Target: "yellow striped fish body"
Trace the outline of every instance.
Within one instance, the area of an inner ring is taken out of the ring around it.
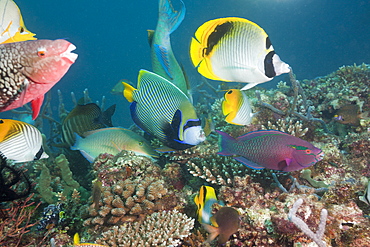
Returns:
[[[197,211],[198,219],[199,223],[203,224],[203,223],[207,224],[211,224],[212,210],[212,205],[215,203],[219,203],[215,192],[214,188],[210,186],[201,186],[198,195],[194,196],[194,201],[197,206]]]
[[[42,145],[42,136],[39,130],[35,127],[31,125],[24,122],[19,121],[10,119],[0,119],[0,152],[4,154],[7,159],[13,160],[16,162],[26,162],[46,158],[49,156],[44,152]]]
[[[138,90],[126,83],[123,83],[125,87],[124,92],[125,97],[131,104],[130,109],[132,118],[136,125],[148,133],[156,137],[169,147],[178,150],[182,150],[198,144],[206,139],[201,126],[200,118],[198,118],[194,108],[189,99],[181,90],[168,80],[154,73],[144,70],[140,70],[138,81]]]
[[[247,125],[251,123],[253,115],[251,105],[245,91],[242,91],[238,89],[230,89],[225,93],[224,98],[222,104],[222,113],[226,116],[225,121],[231,124],[240,125]]]
[[[289,65],[281,61],[279,57],[275,52],[273,47],[267,34],[263,29],[256,24],[246,19],[234,17],[228,17],[211,20],[205,23],[198,28],[192,40],[190,47],[190,53],[193,64],[204,77],[214,80],[228,81],[250,83],[242,89],[244,90],[250,88],[256,85],[271,80],[276,76],[290,71]]]
[[[33,33],[27,30],[24,24],[22,16],[20,10],[13,0],[0,0],[0,44],[31,40],[36,40]]]
[[[76,140],[75,133],[81,136],[88,131],[94,130],[106,127],[112,127],[111,117],[114,113],[115,109],[115,105],[113,105],[106,110],[107,111],[102,112],[100,108],[97,104],[93,103],[82,105],[77,105],[67,116],[64,120],[62,126],[62,142],[68,147],[73,146]]]

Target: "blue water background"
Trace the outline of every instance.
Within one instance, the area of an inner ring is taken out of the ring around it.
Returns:
[[[157,20],[158,0],[117,1],[58,0],[50,1],[43,0],[31,1],[16,1],[22,12],[27,28],[37,34],[38,39],[52,39],[65,38],[77,46],[78,59],[61,81],[52,89],[53,97],[53,109],[57,111],[57,88],[62,91],[68,109],[71,109],[70,92],[75,92],[78,98],[82,96],[82,91],[87,87],[93,100],[100,100],[104,94],[107,98],[107,105],[117,103],[117,110],[113,124],[126,127],[131,124],[128,108],[129,104],[123,97],[109,94],[111,89],[120,79],[128,79],[136,83],[137,73],[141,68],[151,70],[150,51],[147,39],[147,29],[155,29]],[[233,16],[244,17],[260,25],[269,35],[277,54],[294,69],[298,79],[310,79],[330,73],[343,65],[370,63],[370,1],[358,1],[338,0],[334,1],[316,0],[209,0],[196,1],[184,0],[187,10],[184,22],[171,36],[173,48],[177,59],[184,65],[193,86],[202,80],[191,64],[188,53],[190,40],[198,26],[208,20],[221,17]],[[287,77],[279,76],[266,86],[272,86]],[[172,0],[175,7],[180,6],[178,0]]]

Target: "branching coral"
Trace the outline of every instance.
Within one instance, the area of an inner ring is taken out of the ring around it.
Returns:
[[[26,246],[24,240],[24,234],[28,233],[33,226],[37,223],[31,223],[31,218],[40,204],[36,204],[30,201],[33,196],[33,194],[26,198],[25,200],[11,203],[11,207],[4,209],[0,209],[0,215],[2,215],[0,218],[0,246]],[[32,242],[28,242],[29,244]]]
[[[269,120],[266,128],[263,124],[261,129],[270,129],[279,130],[283,132],[285,132],[289,134],[297,137],[301,137],[305,135],[307,133],[308,129],[309,128],[304,128],[303,130],[303,124],[299,121],[292,122],[294,121],[291,118],[288,122],[286,119],[278,119],[276,122],[276,124],[272,124]]]
[[[96,242],[114,247],[120,246],[121,247],[135,247],[156,246],[171,247],[178,246],[183,238],[187,237],[194,225],[194,220],[181,213],[176,210],[171,211],[163,211],[149,215],[141,221],[132,223],[128,223],[120,226],[114,226],[109,230],[102,233],[102,237],[99,237]]]

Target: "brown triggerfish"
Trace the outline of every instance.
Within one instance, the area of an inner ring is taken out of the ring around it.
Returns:
[[[262,130],[250,132],[237,138],[232,137],[226,133],[216,130],[216,132],[220,134],[219,141],[219,150],[218,154],[228,156],[232,155],[234,159],[253,169],[265,169],[263,168],[287,172],[300,170],[313,165],[322,159],[324,155],[321,149],[314,146],[310,143],[301,139],[283,132],[275,130]]]
[[[31,102],[33,113],[32,118],[35,119],[38,115],[44,98],[44,94],[50,90],[64,75],[75,61],[78,55],[72,52],[76,47],[68,41],[59,39],[60,40],[38,40],[0,44],[0,112],[6,111],[20,107],[29,102]]]
[[[216,214],[211,217],[211,222],[213,226],[208,224],[202,223],[202,226],[210,233],[207,239],[207,242],[211,242],[213,240],[218,236],[218,243],[223,244],[227,242],[231,235],[238,231],[240,224],[240,219],[238,211],[231,207],[223,207],[217,211]]]

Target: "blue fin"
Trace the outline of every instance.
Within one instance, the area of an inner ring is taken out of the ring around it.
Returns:
[[[167,22],[170,33],[171,33],[176,30],[183,20],[185,16],[186,9],[184,4],[182,0],[180,0],[180,1],[182,5],[180,11],[176,11],[174,10],[170,0],[160,0],[159,3],[159,12],[161,16],[163,14],[167,16],[163,19]]]
[[[246,166],[251,168],[253,169],[260,170],[266,168],[264,167],[259,165],[245,158],[245,157],[240,156],[238,157],[233,157],[233,158]]]
[[[168,53],[167,49],[163,46],[157,45],[159,44],[154,44],[154,48],[157,59],[160,63],[162,67],[171,80],[173,79],[172,74],[171,76],[169,61]]]

